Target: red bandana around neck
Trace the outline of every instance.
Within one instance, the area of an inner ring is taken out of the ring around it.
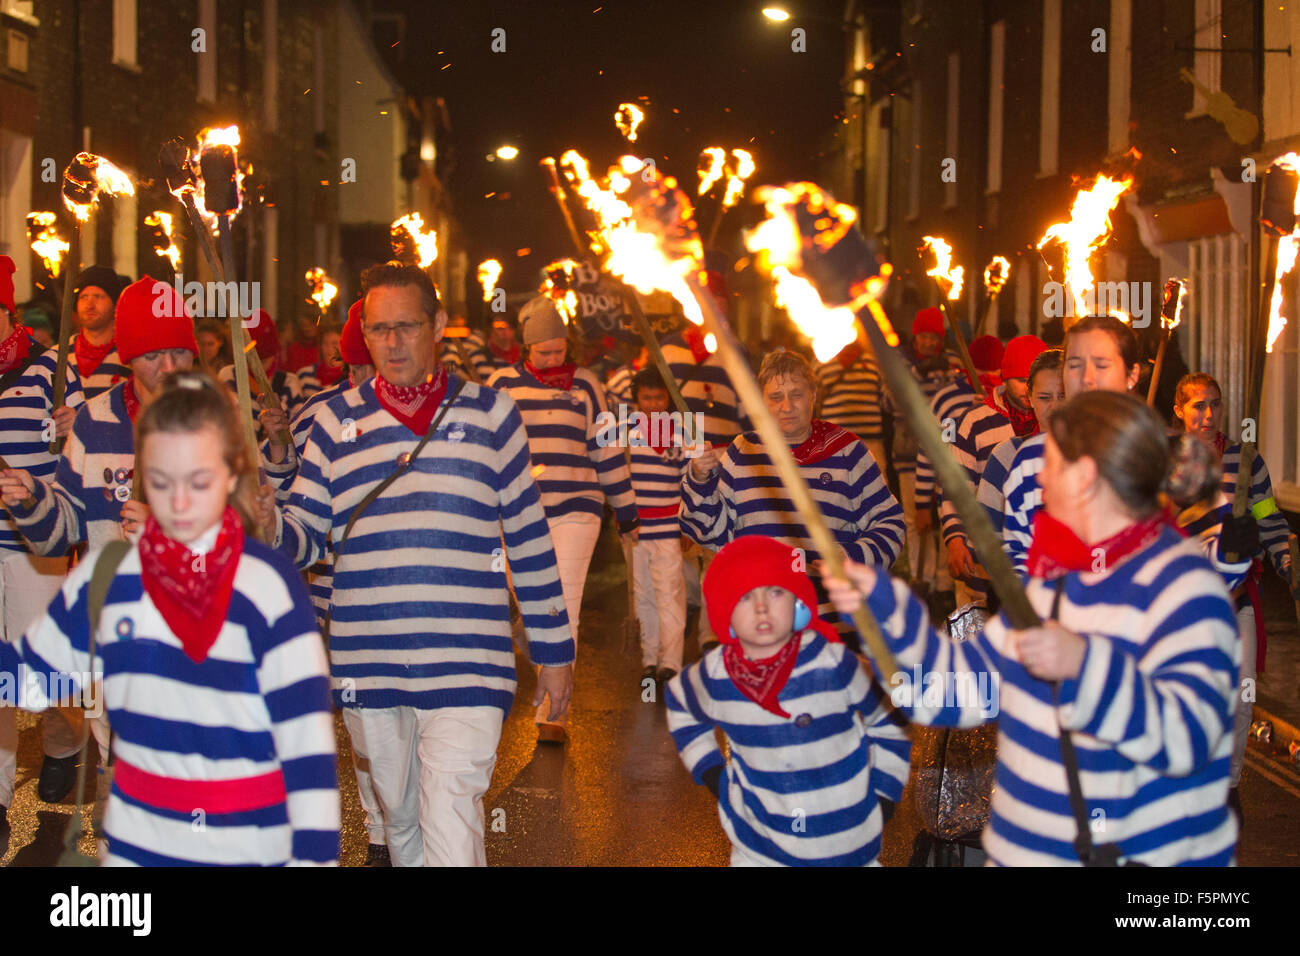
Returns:
[[[428,429],[445,393],[448,379],[445,367],[439,365],[437,371],[423,382],[409,387],[394,386],[378,374],[374,377],[375,394],[380,404],[415,434],[423,438]]]
[[[696,326],[689,326],[681,331],[681,336],[683,341],[691,351],[693,359],[696,365],[703,365],[711,354],[705,344],[704,335]]]
[[[204,662],[226,619],[233,590],[235,575],[244,544],[244,528],[234,507],[226,506],[213,550],[198,556],[186,546],[168,537],[153,516],[148,518],[139,543],[143,587],[189,658],[196,663]]]
[[[778,697],[792,673],[801,645],[801,635],[797,632],[775,655],[761,660],[752,660],[747,657],[736,641],[725,642],[723,649],[723,662],[731,681],[743,695],[775,715],[786,718],[791,716],[779,706]]]
[[[78,334],[74,340],[74,353],[77,359],[77,372],[83,379],[94,374],[102,362],[115,347],[115,341],[111,341],[103,346],[94,345],[88,342],[84,334]]]
[[[987,390],[985,397],[985,404],[992,409],[1010,420],[1016,437],[1028,437],[1038,433],[1039,427],[1035,414],[1032,409],[1022,409],[1011,400],[1004,390],[1001,397],[1004,401],[998,402],[998,393],[993,390]]]
[[[651,438],[658,438],[660,444],[651,444],[650,447],[662,457],[674,448],[675,426],[671,417],[661,417],[657,423],[657,428],[647,424],[647,441]]]
[[[342,377],[344,370],[344,365],[341,363],[337,365],[332,365],[322,362],[316,367],[315,376],[317,380],[323,388],[327,388],[333,385]]]
[[[1226,436],[1221,432],[1216,432],[1213,442],[1217,457],[1221,461],[1226,451],[1228,442]]]
[[[525,361],[525,368],[531,375],[545,386],[563,391],[567,391],[571,388],[576,371],[576,364],[570,363],[543,370],[539,369],[529,361]]]
[[[141,410],[141,404],[135,389],[133,378],[127,380],[123,387],[122,396],[129,419],[134,424],[137,420]]]
[[[16,322],[12,333],[0,343],[0,374],[4,374],[17,366],[28,353],[28,340],[29,330],[20,323]]]
[[[840,426],[827,421],[814,419],[811,424],[811,435],[803,442],[791,450],[798,464],[807,465],[819,463],[842,449],[857,438],[854,434]]]
[[[489,342],[488,347],[490,351],[498,360],[503,362],[508,365],[512,365],[518,362],[521,354],[521,350],[520,346],[517,342],[508,349],[503,350]]]
[[[1071,572],[1111,570],[1128,556],[1150,545],[1170,522],[1170,514],[1164,510],[1146,519],[1134,522],[1113,536],[1091,545],[1084,542],[1068,526],[1051,516],[1044,507],[1038,511],[1033,523],[1032,540],[1027,559],[1028,574],[1033,577],[1052,579]]]

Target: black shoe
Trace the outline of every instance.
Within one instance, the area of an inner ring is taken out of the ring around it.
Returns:
[[[659,669],[656,675],[657,681],[661,684],[665,684],[677,675],[677,671],[671,668],[665,667]]]
[[[7,852],[9,844],[11,829],[7,819],[7,807],[0,805],[0,857],[3,857]]]
[[[67,796],[75,782],[76,770],[79,754],[74,754],[59,759],[45,755],[38,780],[37,793],[41,800],[48,803],[57,803]]]
[[[363,866],[368,867],[391,867],[392,865],[388,847],[383,844],[378,844],[370,843],[368,846],[367,858]]]
[[[643,670],[638,681],[638,686],[643,686],[646,679],[655,680],[657,672],[655,665],[647,665]]]

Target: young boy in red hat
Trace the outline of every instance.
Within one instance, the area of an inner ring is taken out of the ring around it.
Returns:
[[[702,582],[708,616],[722,643],[668,683],[668,724],[681,758],[695,779],[717,795],[720,821],[733,846],[731,865],[870,865],[877,862],[883,825],[902,793],[909,771],[910,744],[900,723],[871,682],[858,659],[840,641],[835,630],[818,616],[815,590],[794,549],[766,536],[736,538],[717,554]],[[730,759],[724,758],[713,729],[721,727],[730,744]]]

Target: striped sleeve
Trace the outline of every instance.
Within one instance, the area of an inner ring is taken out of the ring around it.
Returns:
[[[997,444],[991,452],[980,477],[976,493],[977,500],[984,508],[995,530],[1001,535],[1002,531],[1004,498],[1003,488],[1013,460],[1020,444],[1020,440],[1013,437]]]
[[[1002,529],[1004,545],[1015,569],[1023,575],[1026,571],[1027,557],[1032,538],[1033,520],[1041,504],[1041,490],[1039,484],[1039,473],[1043,466],[1044,438],[1040,435],[1026,440],[1017,452],[1003,487],[1003,516]]]
[[[719,547],[731,540],[736,522],[736,511],[732,490],[731,469],[734,462],[733,453],[735,447],[733,443],[723,454],[719,467],[705,480],[697,482],[688,465],[682,479],[682,503],[680,517],[683,529],[689,537],[704,546]]]
[[[271,734],[284,779],[292,841],[291,864],[335,864],[339,857],[341,813],[338,792],[333,713],[330,700],[329,669],[308,593],[298,574],[291,572],[279,576],[290,597],[288,610],[273,621],[265,621],[265,631],[250,635],[256,662],[257,681],[271,721]]]
[[[602,440],[602,423],[607,420],[607,409],[603,389],[597,382],[588,392],[593,408],[588,420],[586,441],[588,454],[594,466],[597,478],[603,492],[615,514],[621,531],[629,529],[637,520],[635,501],[626,454],[618,444]]]
[[[863,443],[857,442],[851,446],[850,499],[856,506],[856,513],[852,516],[857,532],[857,539],[844,545],[846,551],[853,560],[887,568],[893,565],[901,552],[905,529],[902,506],[890,491],[880,470]]]
[[[469,361],[482,382],[487,383],[493,374],[500,366],[489,355],[486,348],[477,348],[472,351],[469,357]]]
[[[911,742],[904,723],[887,703],[877,684],[871,680],[859,659],[843,645],[833,645],[831,649],[843,655],[835,673],[835,678],[843,688],[850,708],[860,715],[866,728],[871,760],[870,789],[882,797],[895,803],[900,802],[910,774],[910,754]]]
[[[680,757],[697,784],[704,784],[704,773],[713,768],[722,766],[725,761],[714,734],[715,723],[706,714],[701,704],[701,698],[706,696],[701,685],[702,662],[697,662],[672,679],[665,690],[668,727]]]
[[[1251,511],[1258,523],[1261,542],[1276,572],[1289,582],[1290,570],[1289,539],[1290,529],[1275,500],[1269,471],[1262,455],[1256,454],[1252,462],[1250,494]]]
[[[20,505],[10,508],[10,512],[34,553],[42,555],[64,555],[75,545],[88,540],[86,493],[83,480],[86,470],[86,441],[96,422],[87,414],[79,413],[56,466],[53,484],[37,481],[33,507],[25,508]]]
[[[332,496],[329,475],[333,444],[326,430],[314,421],[289,492],[288,504],[277,510],[277,548],[302,570],[325,558],[327,537],[333,525]]]

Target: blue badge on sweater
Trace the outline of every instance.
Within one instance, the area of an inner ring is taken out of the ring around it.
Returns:
[[[133,637],[134,626],[133,619],[128,616],[119,619],[115,627],[115,631],[119,639],[125,640]]]

